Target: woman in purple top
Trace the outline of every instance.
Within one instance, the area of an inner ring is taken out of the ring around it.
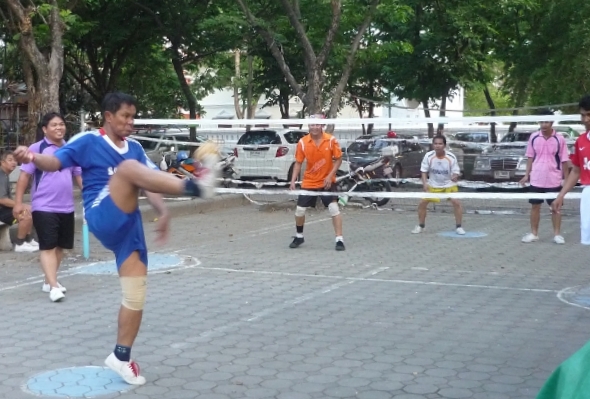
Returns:
[[[57,274],[63,255],[63,249],[72,249],[74,241],[75,221],[74,214],[73,177],[78,186],[82,188],[81,170],[77,167],[64,169],[54,172],[44,172],[36,168],[32,162],[21,166],[21,173],[16,186],[14,213],[18,215],[23,208],[23,195],[31,177],[33,178],[31,191],[33,224],[35,228],[39,239],[40,261],[45,277],[42,292],[48,292],[51,301],[56,302],[62,300],[65,296],[66,289],[57,280]],[[59,113],[48,113],[42,118],[41,125],[44,135],[43,139],[29,147],[30,151],[41,154],[53,154],[57,149],[65,144],[64,138],[66,131],[65,121]]]

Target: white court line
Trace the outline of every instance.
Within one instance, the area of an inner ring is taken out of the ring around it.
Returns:
[[[174,265],[171,265],[164,269],[150,270],[148,265],[148,275],[161,274],[171,271],[179,271],[200,266],[203,263],[197,258],[191,255],[191,260],[195,263],[187,265],[178,266],[184,264],[184,259],[180,262]],[[12,285],[4,287],[0,287],[0,292],[6,291],[22,287],[43,283],[44,281],[44,275],[37,275],[39,276],[30,277],[24,280],[16,281],[12,283]],[[108,262],[110,260],[104,261],[94,262],[73,267],[67,270],[58,272],[58,278],[63,278],[83,274],[84,270],[83,269],[93,266],[99,263]],[[95,274],[98,275],[107,276],[111,274]],[[157,253],[148,253],[149,256]],[[171,253],[176,253],[181,251],[174,251]],[[114,272],[113,275],[117,276]]]
[[[590,310],[590,307],[585,306],[568,301],[562,297],[567,292],[572,290],[577,287],[568,287],[561,290],[557,293],[557,298],[561,301],[566,304],[585,309]]]
[[[351,281],[384,282],[389,283],[409,284],[420,285],[445,286],[452,287],[475,288],[531,292],[546,293],[558,293],[558,290],[529,288],[485,285],[471,284],[447,283],[428,281],[407,280],[393,279],[384,279],[349,277],[330,275],[279,272],[256,270],[245,270],[225,268],[194,267],[197,269],[213,271],[219,271],[240,273],[259,274],[299,277],[333,279]]]

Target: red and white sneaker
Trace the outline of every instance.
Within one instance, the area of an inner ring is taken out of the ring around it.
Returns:
[[[134,385],[142,385],[146,383],[146,379],[140,375],[140,369],[137,363],[133,361],[127,362],[122,361],[117,358],[113,352],[105,359],[105,365],[118,374],[123,380],[129,384]]]

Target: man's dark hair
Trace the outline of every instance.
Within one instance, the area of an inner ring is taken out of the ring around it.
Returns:
[[[134,97],[130,95],[124,93],[118,92],[114,92],[106,94],[101,104],[101,111],[103,116],[107,111],[115,114],[121,107],[124,104],[131,106],[136,106],[136,101]]]
[[[14,154],[10,151],[5,150],[0,152],[0,161],[4,161],[6,160],[8,156],[13,155]]]
[[[537,115],[554,115],[554,111],[548,108],[542,108],[537,111]]]
[[[432,140],[432,144],[436,143],[435,142],[435,140],[440,139],[442,140],[444,145],[446,146],[447,142],[446,141],[446,137],[444,135],[440,134],[436,135],[435,135]]]
[[[64,118],[60,113],[54,112],[49,112],[42,117],[40,122],[38,123],[36,131],[36,141],[39,141],[43,139],[45,135],[43,129],[43,127],[47,127],[50,121],[56,117],[62,120],[62,121],[65,125],[66,122]]]
[[[588,95],[583,96],[579,102],[579,108],[584,110],[585,111],[590,111],[590,95],[586,94]]]

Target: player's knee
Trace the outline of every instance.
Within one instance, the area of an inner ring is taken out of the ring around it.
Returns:
[[[307,208],[305,207],[297,206],[295,212],[295,216],[297,217],[301,217],[305,216],[306,210]]]
[[[143,310],[145,302],[147,286],[147,276],[135,276],[133,277],[120,277],[120,281],[121,285],[123,298],[122,299],[122,305],[131,310],[139,311]]]
[[[337,203],[335,202],[331,202],[328,207],[329,212],[332,217],[338,216],[340,213],[339,207]]]

